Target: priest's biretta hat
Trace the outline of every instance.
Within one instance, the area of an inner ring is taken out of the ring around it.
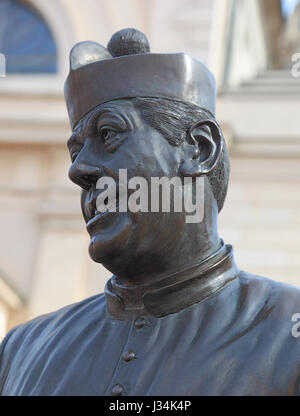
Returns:
[[[164,98],[194,104],[215,115],[216,93],[215,79],[212,73],[200,62],[183,53],[172,53],[168,54],[150,53],[149,44],[145,35],[135,29],[123,29],[112,36],[107,48],[95,42],[89,41],[77,43],[72,49],[70,55],[70,71],[65,84],[65,97],[71,125],[73,129],[79,121],[83,117],[96,107],[111,100],[140,97]]]

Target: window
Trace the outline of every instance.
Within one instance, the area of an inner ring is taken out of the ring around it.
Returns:
[[[52,74],[57,72],[57,48],[50,30],[41,16],[32,8],[24,2],[17,0],[0,0],[0,53],[4,54],[6,58],[6,74]]]
[[[283,13],[286,17],[287,16],[293,13],[294,9],[299,2],[299,0],[281,0]]]

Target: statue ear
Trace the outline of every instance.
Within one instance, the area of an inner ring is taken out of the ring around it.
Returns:
[[[181,174],[186,177],[197,177],[211,173],[217,164],[222,152],[222,133],[219,125],[213,120],[208,119],[206,120],[200,121],[191,126],[187,134],[187,140],[189,144],[189,148],[191,151],[180,167]]]

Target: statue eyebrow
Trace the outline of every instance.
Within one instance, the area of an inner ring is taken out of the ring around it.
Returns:
[[[117,123],[122,129],[126,129],[128,127],[128,123],[127,118],[125,118],[119,114],[114,112],[114,113],[110,112],[104,112],[100,114],[97,118],[98,125],[100,123],[113,123],[117,122]]]
[[[74,145],[78,143],[84,134],[84,130],[88,130],[89,126],[99,119],[110,121],[118,120],[124,128],[131,124],[128,119],[115,112],[110,111],[107,109],[98,109],[98,111],[93,112],[87,120],[75,130],[68,140],[67,145],[69,149]]]
[[[112,121],[117,121],[122,124],[123,128],[127,128],[125,127],[131,128],[132,124],[128,117],[122,113],[119,108],[117,109],[110,105],[109,108],[101,108],[95,109],[95,111],[91,114],[86,123],[89,125],[93,124],[96,121],[100,121],[100,119],[106,119],[107,121],[111,120]]]
[[[131,130],[133,128],[133,124],[132,120],[124,114],[120,108],[116,108],[110,103],[109,105],[96,108],[87,116],[79,122],[68,141],[67,140],[67,145],[69,149],[74,145],[83,140],[83,138],[86,132],[88,134],[90,127],[93,131],[93,126],[96,121],[101,118],[105,118],[108,120],[117,120],[122,123],[123,127],[126,127]]]

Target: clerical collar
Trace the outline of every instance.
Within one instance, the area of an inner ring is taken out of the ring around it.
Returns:
[[[171,275],[156,282],[144,285],[130,286],[125,286],[119,283],[115,275],[106,284],[105,291],[108,313],[113,318],[122,320],[129,319],[133,319],[143,314],[149,314],[155,317],[160,317],[175,313],[187,307],[204,300],[239,276],[239,270],[234,261],[232,246],[226,245],[221,241],[221,248],[200,263],[186,270]]]

